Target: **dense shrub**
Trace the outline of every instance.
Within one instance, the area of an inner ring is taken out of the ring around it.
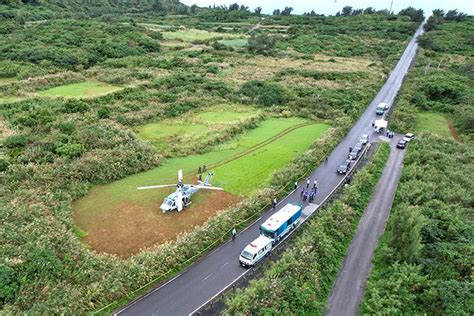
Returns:
[[[287,93],[284,88],[280,85],[276,83],[264,81],[254,80],[245,83],[240,89],[240,94],[245,97],[251,102],[259,104],[268,107],[274,105],[278,105],[283,103],[287,98]]]
[[[5,139],[4,144],[4,146],[8,148],[23,147],[28,143],[28,137],[24,135],[14,135]]]

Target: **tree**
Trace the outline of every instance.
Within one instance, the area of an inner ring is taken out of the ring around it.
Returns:
[[[273,12],[274,17],[275,16],[279,16],[280,14],[280,10],[279,9],[275,9]]]
[[[155,0],[152,6],[152,10],[156,12],[164,12],[165,10],[164,6],[163,5],[160,0]]]
[[[292,11],[293,11],[293,8],[291,7],[285,7],[281,13],[282,16],[290,16]]]
[[[467,18],[467,14],[460,12],[459,12],[455,9],[453,10],[451,10],[446,13],[445,19],[448,20],[462,21],[466,19]]]
[[[432,15],[435,16],[439,17],[444,18],[445,15],[444,10],[440,9],[436,9],[432,11]]]
[[[238,3],[234,3],[230,5],[229,6],[228,10],[231,11],[235,11],[239,10],[240,7]]]
[[[423,226],[424,219],[420,211],[420,208],[416,206],[409,206],[406,204],[401,204],[394,215],[394,219],[392,228],[390,245],[393,250],[396,259],[409,263],[416,263],[420,251],[422,247],[421,240],[421,230]]]
[[[350,16],[352,13],[352,7],[350,6],[346,6],[342,8],[341,15],[344,16]]]
[[[194,5],[191,5],[190,9],[190,13],[193,14],[195,14],[197,12],[198,6],[196,4],[192,4]]]
[[[403,16],[408,16],[410,17],[412,21],[418,22],[422,22],[424,19],[424,13],[422,9],[416,10],[416,9],[412,7],[408,7],[408,8],[403,9],[397,14]]]
[[[374,8],[372,7],[368,7],[364,10],[364,14],[374,14],[376,12]]]
[[[259,6],[258,8],[257,6],[254,10],[254,12],[258,15],[260,15],[262,10],[263,9]]]

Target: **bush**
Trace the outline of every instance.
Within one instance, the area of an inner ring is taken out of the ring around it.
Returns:
[[[282,104],[287,100],[287,95],[285,89],[281,86],[279,84],[265,81],[255,80],[246,82],[239,91],[240,94],[250,99],[250,101],[268,107],[273,105],[277,105]]]
[[[56,148],[56,153],[62,156],[70,158],[77,157],[81,155],[85,150],[84,146],[82,144],[72,143],[71,144],[67,144],[61,145]]]
[[[248,40],[248,50],[253,53],[265,55],[269,55],[273,54],[275,48],[277,43],[277,40],[275,36],[268,35],[267,33],[257,34],[252,34],[250,38]]]
[[[110,109],[108,107],[102,106],[97,111],[97,117],[100,119],[105,119],[110,117]]]
[[[14,299],[19,288],[19,284],[17,278],[15,270],[9,266],[3,263],[0,263],[0,300],[1,306],[8,302]]]
[[[4,146],[8,148],[21,148],[26,146],[29,140],[27,136],[23,135],[15,135],[8,137],[4,142]]]

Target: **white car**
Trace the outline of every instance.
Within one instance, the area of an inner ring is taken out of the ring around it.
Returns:
[[[360,139],[359,142],[363,143],[365,146],[369,141],[369,135],[367,134],[363,134]]]
[[[409,142],[415,139],[416,138],[414,134],[412,133],[407,133],[406,135],[405,133],[403,140],[407,142]]]
[[[256,265],[260,261],[267,255],[272,251],[273,240],[265,236],[261,235],[260,236],[244,248],[239,257],[239,261],[241,266],[248,268]]]

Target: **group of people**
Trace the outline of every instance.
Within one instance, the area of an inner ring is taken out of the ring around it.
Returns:
[[[206,167],[207,166],[203,164],[202,166],[200,165],[199,164],[198,171],[198,180],[201,181],[202,181],[202,173],[203,173],[207,171]]]
[[[300,194],[303,201],[309,200],[308,201],[308,202],[312,203],[314,199],[318,189],[317,180],[315,179],[313,183],[313,185],[310,189],[310,179],[308,178],[306,182],[306,187],[303,187]],[[297,183],[295,181],[295,188],[297,187]]]

